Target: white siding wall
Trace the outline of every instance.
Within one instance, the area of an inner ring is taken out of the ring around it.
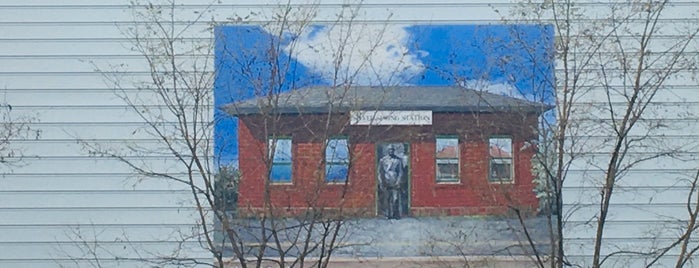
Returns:
[[[8,169],[0,179],[0,267],[49,267],[63,265],[67,267],[122,267],[145,266],[146,263],[133,260],[139,258],[151,259],[172,254],[180,245],[181,238],[197,230],[197,219],[189,188],[169,181],[139,178],[120,162],[106,158],[91,157],[75,139],[82,139],[107,147],[122,148],[126,145],[153,146],[158,141],[140,130],[145,126],[114,93],[90,62],[105,67],[109,64],[127,64],[133,77],[141,77],[147,74],[142,58],[130,49],[130,40],[125,39],[119,28],[133,20],[126,1],[1,1],[0,6],[0,83],[3,99],[13,105],[13,114],[29,114],[37,119],[30,125],[36,133],[12,143],[23,149],[24,155],[21,165]],[[212,259],[204,253],[196,240],[189,240],[184,246],[186,256]],[[172,166],[163,156],[148,155],[139,157],[160,171]],[[195,31],[190,35],[208,40],[212,37]],[[90,251],[102,259],[97,265]],[[171,169],[170,173],[176,173],[181,169]]]
[[[119,147],[129,143],[148,145],[157,142],[149,135],[135,130],[143,125],[113,93],[89,62],[104,66],[109,63],[126,63],[133,77],[147,75],[147,69],[119,30],[134,21],[126,1],[101,1],[5,0],[0,3],[0,86],[3,98],[14,107],[13,113],[32,115],[37,119],[31,126],[37,135],[14,141],[15,146],[25,149],[22,164],[6,170],[0,181],[0,267],[45,267],[56,265],[75,266],[71,259],[80,259],[78,265],[87,266],[92,264],[84,248],[98,242],[97,254],[104,258],[101,264],[115,265],[114,257],[137,258],[137,251],[145,256],[166,254],[178,246],[179,233],[187,233],[197,226],[190,195],[186,187],[171,182],[135,178],[127,167],[114,160],[90,157],[75,140],[87,139],[105,146]],[[623,248],[640,244],[662,243],[678,235],[674,231],[663,227],[685,217],[686,184],[679,180],[694,173],[698,166],[696,162],[661,159],[640,166],[628,173],[614,199],[605,243]],[[499,17],[493,10],[506,11],[511,5],[507,2],[442,0],[434,3],[420,0],[401,1],[389,0],[366,1],[361,19],[380,24],[391,14],[390,20],[396,23],[499,23]],[[590,222],[599,196],[594,180],[603,174],[579,160],[570,172],[565,191],[568,249],[574,258],[587,258],[594,231]],[[668,142],[699,140],[699,88],[694,80],[676,80],[658,98],[656,118],[671,127],[664,132]],[[212,17],[221,20],[234,14],[245,15],[250,11],[271,10],[257,1],[223,1],[181,0],[183,10],[203,10],[212,2]],[[690,12],[699,4],[696,0],[679,3],[662,23],[668,28],[687,21],[699,22]],[[190,30],[191,37],[210,41],[212,36],[203,30],[207,23],[200,23]],[[343,1],[323,1],[321,17],[337,10]],[[149,156],[142,159],[163,169],[172,164],[161,156]],[[699,148],[693,147],[684,155],[686,159],[696,160]],[[590,144],[603,142],[605,135],[590,133]],[[595,90],[585,101],[594,103],[602,100]],[[192,12],[182,12],[179,21],[191,18]],[[201,251],[189,250],[191,256],[206,257]],[[117,264],[124,266],[138,263],[120,259]],[[88,244],[75,243],[78,232]],[[602,159],[608,154],[602,149],[595,156]],[[689,53],[697,53],[698,47],[692,46]]]
[[[689,187],[699,168],[697,160],[699,153],[699,84],[694,73],[684,71],[665,83],[646,110],[642,118],[631,132],[629,139],[638,139],[626,155],[625,165],[637,159],[653,158],[635,165],[617,180],[610,206],[602,246],[602,257],[615,253],[603,265],[610,267],[643,267],[653,258],[639,253],[655,251],[670,245],[677,240],[687,223],[688,215],[687,207],[697,203],[696,192],[688,205]],[[625,111],[626,102],[621,95],[612,93],[609,105],[602,83],[598,83],[576,101],[573,122],[579,130],[573,138],[583,153],[572,164],[564,189],[564,208],[566,251],[572,262],[587,267],[591,265],[597,221],[600,209],[601,191],[607,163],[611,156],[614,137],[609,107],[614,107],[619,122],[618,115]],[[677,2],[668,6],[658,22],[658,32],[649,50],[659,52],[667,49],[667,45],[687,36],[684,31],[686,25],[697,25],[696,15],[699,9],[698,3]],[[680,247],[674,247],[656,266],[674,266]],[[688,47],[684,55],[697,60],[696,56],[699,51],[699,39],[695,38]],[[639,38],[625,34],[622,42]],[[609,83],[621,89],[620,80],[613,80]],[[621,73],[618,68],[608,69],[608,73]],[[652,77],[649,71],[642,80]],[[655,65],[656,70],[664,65]],[[697,245],[694,238],[691,245]]]

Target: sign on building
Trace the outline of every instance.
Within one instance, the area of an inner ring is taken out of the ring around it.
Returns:
[[[353,125],[432,125],[432,111],[350,111],[350,124]]]

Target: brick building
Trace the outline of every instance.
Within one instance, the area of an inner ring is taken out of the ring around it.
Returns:
[[[528,141],[537,140],[537,124],[540,114],[551,107],[540,103],[458,87],[429,87],[405,86],[384,88],[376,87],[312,87],[249,100],[228,105],[227,112],[238,118],[240,184],[239,207],[254,211],[263,208],[267,196],[271,206],[292,213],[312,207],[351,211],[364,215],[404,216],[437,215],[502,214],[511,206],[534,210],[539,202],[533,192],[531,161],[536,149]]]

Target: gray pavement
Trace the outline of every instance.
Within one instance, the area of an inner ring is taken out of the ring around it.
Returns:
[[[363,218],[344,221],[332,254],[338,258],[390,258],[436,256],[531,256],[533,252],[524,234],[524,229],[517,219],[496,217],[420,217],[395,220],[376,218]],[[286,220],[282,223],[285,231],[280,233],[286,250],[285,255],[291,258],[303,249],[303,243],[307,229],[294,220]],[[533,217],[524,221],[538,250],[546,252],[550,249],[546,217]],[[238,231],[250,250],[250,254],[256,254],[260,248],[249,245],[261,244],[259,223],[248,219],[244,227],[239,227]],[[313,228],[312,245],[321,245],[323,228],[320,224]],[[272,257],[280,255],[272,244],[265,252],[265,256]],[[225,255],[232,256],[232,252],[228,251]],[[326,236],[326,244],[330,239]]]
[[[362,219],[348,223],[348,230],[349,234],[343,242],[348,246],[337,251],[335,256],[359,257],[399,257],[485,255],[494,256],[531,255],[532,250],[528,243],[521,224],[515,219],[487,217],[422,217],[418,218],[406,218],[398,220],[376,219]],[[549,250],[549,241],[545,217],[527,219],[525,223],[539,250]]]

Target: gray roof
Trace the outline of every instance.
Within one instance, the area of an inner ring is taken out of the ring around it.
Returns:
[[[384,87],[356,86],[358,87],[310,87],[277,94],[270,97],[264,96],[226,105],[224,108],[226,112],[232,115],[243,115],[265,113],[296,114],[319,113],[326,113],[331,110],[335,112],[345,112],[353,110],[430,110],[434,112],[500,112],[509,111],[533,113],[541,113],[554,107],[545,104],[476,90],[453,86],[406,86]]]

